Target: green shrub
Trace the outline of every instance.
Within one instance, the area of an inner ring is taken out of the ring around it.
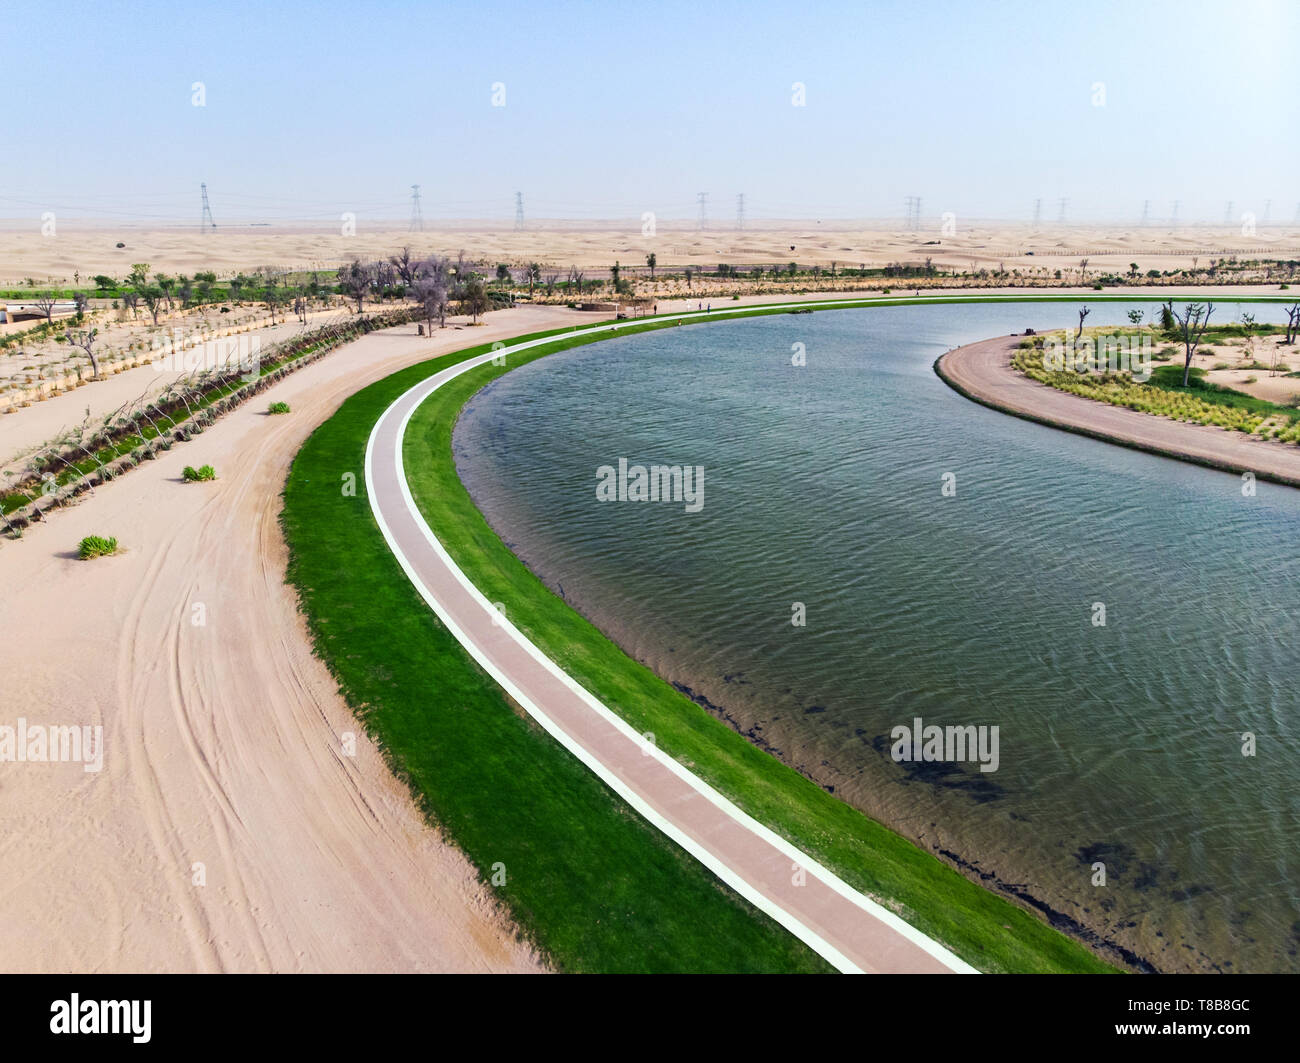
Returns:
[[[214,468],[210,464],[206,464],[196,469],[191,466],[186,466],[183,471],[183,478],[188,482],[196,482],[211,481],[217,478]]]
[[[275,415],[282,414],[286,414],[290,412],[290,408],[288,404],[281,401],[271,403],[268,407],[268,413]]]
[[[115,554],[118,549],[118,542],[116,538],[96,536],[87,536],[80,541],[78,554],[80,559],[85,560]]]

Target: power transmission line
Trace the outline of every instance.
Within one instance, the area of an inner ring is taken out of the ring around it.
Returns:
[[[906,222],[906,228],[911,231],[918,231],[920,226],[921,198],[916,196],[907,196],[905,200]]]
[[[214,231],[217,227],[212,215],[210,207],[206,183],[204,181],[201,185],[201,232],[205,232],[210,229]]]
[[[1066,220],[1067,207],[1069,202],[1068,198],[1062,197],[1058,201],[1058,213],[1057,220],[1058,224],[1063,224]]]
[[[707,208],[708,192],[698,192],[697,197],[699,209],[698,229],[703,230],[707,227]]]
[[[744,193],[737,194],[737,209],[736,228],[743,231],[745,222],[744,205]]]
[[[1032,226],[1033,230],[1038,230],[1040,226],[1042,205],[1041,197],[1035,199],[1034,205]]]
[[[522,192],[516,192],[515,197],[516,202],[514,227],[516,231],[523,231],[525,224],[523,202],[523,197]]]
[[[411,186],[412,192],[411,196],[412,204],[412,210],[409,231],[414,232],[423,232],[423,223],[421,205],[420,184],[414,184]]]

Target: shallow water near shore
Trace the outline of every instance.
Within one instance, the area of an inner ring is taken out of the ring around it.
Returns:
[[[762,317],[626,336],[546,357],[503,376],[470,400],[453,436],[459,473],[494,529],[541,578],[636,658],[821,785],[986,883],[1030,901],[1062,925],[1117,946],[1161,970],[1300,971],[1300,728],[1297,723],[1300,660],[1294,591],[1300,576],[1300,490],[1262,483],[1246,498],[1238,477],[1067,434],[986,409],[949,390],[931,364],[949,347],[1026,328],[1073,327],[1078,315],[1072,304],[919,306]],[[986,773],[975,763],[895,763],[890,731],[919,717],[929,724],[999,727],[999,768]],[[597,469],[628,463],[703,466],[704,505],[597,501]],[[1155,303],[1094,306],[1087,324],[1123,323],[1131,305],[1158,311]],[[1280,306],[1219,304],[1216,323],[1251,309],[1262,322],[1282,319]],[[1257,755],[1243,757],[1243,731],[1256,735]],[[806,607],[806,627],[791,625],[794,602]],[[807,366],[790,365],[794,344],[805,346]],[[1094,625],[1095,602],[1105,603],[1106,626]],[[945,473],[955,476],[956,496],[944,496]]]

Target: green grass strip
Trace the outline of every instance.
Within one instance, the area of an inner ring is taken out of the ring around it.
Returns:
[[[363,455],[372,424],[401,393],[440,368],[491,349],[484,345],[404,370],[352,396],[305,444],[289,474],[282,520],[292,556],[288,578],[298,588],[318,650],[338,678],[342,692],[432,817],[465,852],[486,880],[504,863],[507,882],[497,890],[523,928],[560,969],[585,971],[824,970],[820,957],[734,894],[618,800],[570,754],[518,711],[435,618],[389,553],[365,497]],[[1116,969],[1030,912],[976,884],[752,745],[623,652],[551,592],[508,550],[479,513],[455,472],[450,440],[454,420],[469,397],[493,377],[543,355],[616,335],[676,326],[675,315],[612,331],[605,325],[559,333],[563,339],[466,373],[435,393],[412,418],[405,442],[406,468],[416,500],[445,547],[489,599],[503,601],[513,622],[604,703],[760,821],[983,971],[1100,972]],[[716,312],[707,320],[788,312],[780,306]],[[354,498],[339,489],[347,472],[357,477]],[[851,305],[902,305],[900,299]]]
[[[493,887],[523,930],[560,970],[595,972],[823,972],[830,968],[801,942],[726,888],[696,861],[625,806],[581,763],[518,710],[436,619],[394,560],[372,517],[364,486],[364,448],[373,423],[395,398],[430,372],[427,364],[386,379],[351,397],[307,442],[294,462],[286,487],[282,521],[292,554],[288,577],[299,590],[318,650],[333,670],[342,692],[427,812],[471,859],[485,882],[504,872],[505,882]],[[356,496],[342,493],[345,473],[356,475]]]

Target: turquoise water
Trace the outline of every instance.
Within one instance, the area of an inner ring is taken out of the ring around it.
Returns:
[[[473,398],[453,437],[460,473],[494,529],[550,585],[640,660],[799,771],[994,888],[1020,896],[1090,939],[1128,950],[1159,970],[1300,970],[1298,649],[1295,592],[1300,571],[1300,491],[1266,484],[1244,498],[1239,478],[1059,432],[988,410],[955,394],[933,374],[932,361],[951,346],[1016,330],[1072,325],[1077,310],[1064,305],[907,307],[767,317],[628,336],[548,357],[510,373]],[[926,724],[998,726],[1000,763],[992,773],[973,763],[897,763],[890,757],[890,730],[919,716]],[[597,468],[619,462],[703,466],[705,505],[597,501]],[[1125,307],[1096,305],[1088,324],[1123,323]],[[807,366],[790,366],[792,344],[805,345]],[[1256,756],[1242,756],[1243,731],[1256,735]],[[791,625],[794,602],[806,607],[806,627]],[[1106,604],[1106,626],[1094,626],[1094,602]],[[1278,320],[1277,308],[1257,306],[1259,320]],[[941,492],[946,473],[955,475],[956,496]]]

